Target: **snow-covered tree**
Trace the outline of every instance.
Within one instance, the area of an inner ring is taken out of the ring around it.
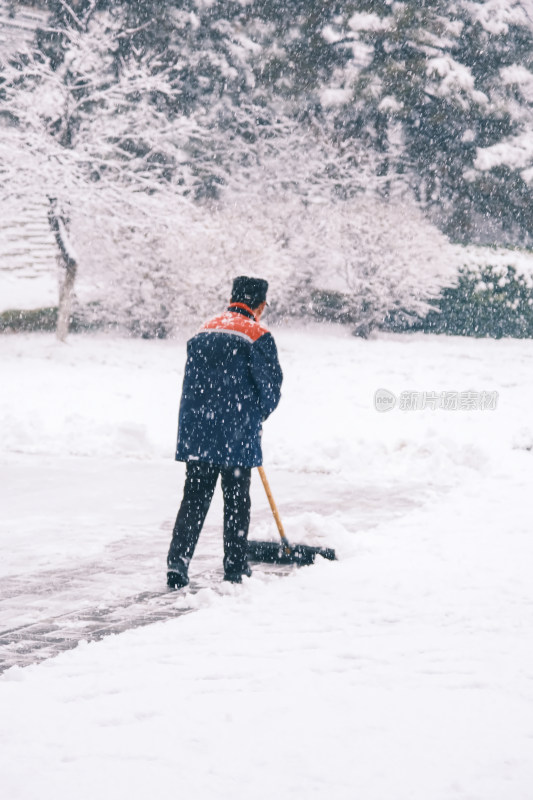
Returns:
[[[530,89],[533,72],[533,14],[530,3],[519,0],[463,0],[390,3],[386,0],[356,3],[346,30],[329,31],[333,39],[345,44],[348,38],[353,49],[353,60],[331,76],[329,94],[337,98],[336,117],[348,136],[358,137],[392,159],[384,166],[408,173],[420,201],[454,236],[464,239],[482,236],[524,236],[530,231],[532,207],[527,183],[530,179],[530,152],[524,144],[532,123]]]
[[[75,247],[69,239],[69,221],[74,211],[97,237],[95,208],[99,215],[110,215],[134,226],[147,227],[146,200],[153,193],[164,194],[171,199],[194,179],[183,158],[182,147],[195,133],[195,123],[185,117],[172,125],[157,103],[158,96],[171,94],[175,89],[168,77],[154,66],[149,55],[125,60],[116,58],[121,34],[120,20],[106,13],[89,17],[85,23],[62,29],[62,58],[34,49],[3,67],[1,74],[3,134],[0,143],[0,169],[3,180],[2,199],[7,203],[10,196],[30,195],[49,199],[51,225],[58,244],[58,258],[62,273],[60,293],[59,336],[64,339],[76,268]]]
[[[30,192],[50,199],[51,218],[63,267],[62,319],[68,318],[65,297],[75,274],[85,297],[93,294],[92,313],[146,335],[161,335],[225,300],[232,277],[241,272],[263,274],[273,282],[273,305],[281,312],[306,306],[313,292],[339,284],[347,315],[371,327],[391,313],[418,311],[445,274],[421,242],[444,243],[417,213],[409,187],[414,167],[405,163],[407,105],[390,91],[385,94],[378,69],[373,88],[368,71],[373,49],[365,37],[382,35],[391,5],[377,3],[381,16],[364,3],[200,2],[162,3],[160,26],[152,2],[58,2],[49,30],[41,33],[37,49],[2,69],[6,132],[0,143],[0,163],[11,193]],[[402,240],[405,229],[414,253],[409,269]],[[404,220],[396,211],[400,201],[412,209]],[[429,78],[421,65],[420,88]],[[409,219],[422,230],[417,240]],[[413,277],[403,282],[396,278],[402,272]]]

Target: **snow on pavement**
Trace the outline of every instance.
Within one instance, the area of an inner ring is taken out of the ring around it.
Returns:
[[[533,773],[533,672],[529,634],[532,622],[530,567],[531,546],[523,515],[502,513],[498,501],[487,501],[472,488],[459,494],[455,508],[442,501],[432,509],[421,509],[359,541],[356,558],[333,564],[324,562],[277,583],[250,580],[192,615],[85,646],[36,667],[9,670],[0,684],[2,715],[0,741],[6,762],[2,770],[3,794],[9,798],[88,797],[139,798],[175,792],[193,798],[257,797],[412,798],[530,798]],[[524,483],[509,495],[513,508],[523,499]],[[503,523],[507,541],[501,542]]]
[[[533,621],[532,554],[529,515],[533,462],[529,399],[533,380],[531,343],[420,337],[388,337],[368,342],[355,341],[339,330],[314,328],[276,331],[286,378],[282,406],[265,427],[265,463],[289,533],[294,539],[336,545],[341,559],[294,571],[284,578],[258,573],[242,586],[199,591],[195,613],[84,645],[36,666],[9,669],[0,679],[0,778],[3,796],[19,800],[78,797],[142,798],[163,793],[199,798],[362,798],[366,800],[531,800],[533,782],[533,655],[528,637]],[[164,527],[173,517],[180,466],[164,463],[172,453],[183,345],[82,337],[60,350],[49,336],[1,338],[0,351],[6,381],[0,400],[4,454],[0,467],[7,480],[14,473],[0,528],[1,573],[7,580],[28,570],[36,577],[52,564],[83,563],[85,546],[108,567],[109,542],[124,542],[124,530],[133,524],[136,549],[150,527],[164,559]],[[375,412],[372,393],[381,386],[394,391],[497,390],[500,394],[497,411]],[[63,493],[64,479],[78,465],[87,484],[89,501]],[[258,489],[254,503],[257,538],[275,535]],[[48,458],[59,480],[48,484],[45,503],[38,482]],[[46,525],[42,540],[37,529],[39,511],[27,511],[39,497]],[[79,533],[66,558],[61,549],[70,525]],[[114,525],[94,530],[91,521],[104,518],[107,510]],[[215,534],[221,505],[218,499],[209,521]],[[117,502],[110,481],[122,499],[131,491],[133,502]],[[150,491],[141,492],[144,466]],[[97,487],[103,490],[99,509],[94,500]],[[130,591],[133,577],[120,577]],[[187,598],[176,592],[177,607]]]

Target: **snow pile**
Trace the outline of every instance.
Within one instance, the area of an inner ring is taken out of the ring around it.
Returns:
[[[0,345],[5,354],[5,381],[0,398],[1,413],[5,423],[2,427],[2,447],[5,451],[39,454],[101,456],[109,455],[143,457],[172,456],[175,425],[180,384],[175,355],[170,344],[138,343],[117,339],[72,337],[68,346],[62,346],[52,336],[36,334],[2,339]]]
[[[429,470],[435,468],[438,483],[453,466],[482,469],[484,460],[490,459],[492,440],[508,437],[513,418],[488,412],[451,412],[437,411],[376,413],[373,395],[378,388],[387,388],[399,396],[402,391],[497,390],[520,368],[521,358],[529,352],[529,343],[468,341],[419,335],[400,337],[390,336],[367,342],[356,340],[341,326],[310,325],[305,328],[282,327],[273,329],[285,374],[282,404],[265,426],[264,445],[266,463],[295,471],[333,474],[360,473],[398,477],[403,471],[426,479]],[[163,342],[121,339],[105,336],[72,336],[66,347],[55,341],[52,335],[32,334],[0,338],[3,373],[0,410],[4,422],[0,433],[2,449],[7,452],[152,458],[172,458],[185,356],[185,338]],[[521,402],[518,387],[506,388],[504,402],[514,407]],[[496,352],[502,360],[501,377],[493,376],[491,365]],[[432,347],[438,347],[440,359],[433,364]]]

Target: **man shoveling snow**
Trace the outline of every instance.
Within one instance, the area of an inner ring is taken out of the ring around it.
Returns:
[[[238,583],[252,572],[247,561],[247,541],[250,518],[250,490],[251,468],[262,465],[261,437],[262,423],[279,404],[282,375],[274,339],[271,334],[259,321],[265,308],[268,284],[265,280],[242,276],[234,279],[229,309],[205,324],[187,343],[187,358],[180,407],[176,459],[187,463],[183,498],[176,520],[167,560],[167,582],[169,587],[182,588],[188,584],[188,570],[220,473],[224,500],[224,580]]]

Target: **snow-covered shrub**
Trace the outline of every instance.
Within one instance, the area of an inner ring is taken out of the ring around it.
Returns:
[[[487,265],[477,268],[465,267],[460,270],[457,286],[445,288],[437,304],[437,309],[428,314],[420,325],[421,329],[432,332],[471,336],[499,338],[503,337],[526,338],[533,338],[533,287],[530,277],[519,273],[514,266]]]
[[[154,205],[133,226],[102,214],[88,223],[86,218],[73,219],[73,230],[82,268],[78,281],[79,302],[98,300],[101,317],[143,336],[163,336],[173,330],[194,326],[199,318],[212,314],[228,301],[233,278],[241,274],[261,276],[270,281],[269,301],[273,315],[306,315],[348,322],[360,335],[382,326],[392,317],[400,316],[405,320],[417,319],[428,311],[430,300],[438,296],[443,286],[453,282],[457,262],[456,249],[416,210],[366,197],[343,201],[307,202],[292,193],[260,203],[251,197],[212,208],[184,200],[175,203],[172,213],[164,209],[159,198],[144,198],[142,202]]]
[[[282,294],[285,282],[295,267],[293,256],[284,246],[283,231],[276,223],[282,216],[282,209],[274,216],[265,215],[260,208],[225,206],[218,208],[197,205],[191,201],[176,199],[170,212],[159,204],[158,198],[143,198],[143,203],[152,204],[152,209],[129,226],[121,219],[101,216],[96,227],[83,217],[73,218],[73,230],[82,266],[78,280],[78,300],[82,307],[90,301],[98,301],[92,311],[99,319],[144,336],[162,336],[179,329],[187,329],[197,324],[202,317],[211,315],[229,302],[232,279],[241,274],[261,276],[270,280],[273,298]]]
[[[456,252],[445,237],[430,223],[412,203],[387,202],[371,196],[361,196],[348,201],[309,206],[303,215],[300,240],[305,241],[305,259],[299,262],[296,272],[296,295],[300,291],[300,297],[288,297],[288,311],[296,299],[300,308],[311,315],[350,323],[358,335],[367,335],[370,330],[382,327],[392,318],[400,318],[407,324],[429,310],[431,300],[439,295],[443,286],[453,283],[458,265]]]

